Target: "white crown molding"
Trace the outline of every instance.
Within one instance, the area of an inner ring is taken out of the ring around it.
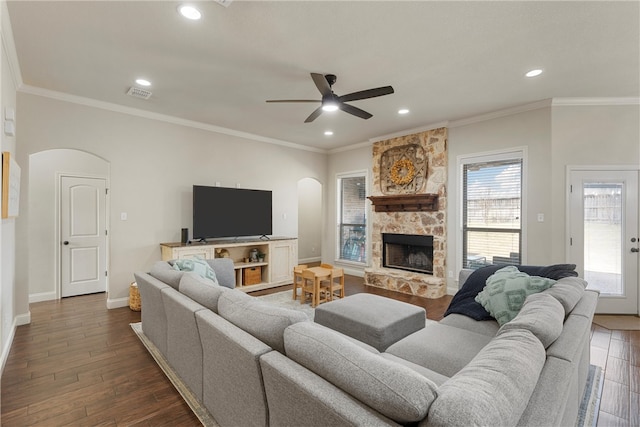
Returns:
[[[613,97],[591,98],[581,98],[575,97],[573,98],[553,98],[552,102],[552,106],[609,106],[632,105],[640,105],[640,97]]]
[[[327,154],[335,154],[347,151],[355,150],[358,149],[371,146],[372,144],[371,142],[367,141],[359,143],[358,143],[342,147],[340,147],[333,149],[327,151]]]
[[[538,109],[549,107],[551,106],[551,99],[546,99],[540,101],[516,106],[488,113],[470,117],[451,121],[449,123],[449,128],[464,126],[471,124],[477,123],[508,116]]]
[[[2,41],[2,45],[7,58],[10,74],[16,90],[23,85],[20,68],[14,41],[12,28],[7,7],[6,1],[1,1],[1,6],[0,14],[1,18],[0,25],[0,30]]]
[[[277,145],[300,150],[326,154],[328,150],[310,147],[295,143],[226,128],[158,113],[151,112],[135,108],[78,96],[36,87],[28,85],[22,85],[18,90],[19,92],[58,100],[62,101],[101,109],[159,121],[183,126],[207,131],[241,138],[261,142]]]
[[[444,121],[442,122],[434,123],[418,127],[397,132],[372,138],[368,142],[372,143],[390,139],[424,132],[444,127],[449,127],[449,121]]]

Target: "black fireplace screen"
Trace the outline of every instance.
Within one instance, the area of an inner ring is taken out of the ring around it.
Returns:
[[[409,271],[429,274],[433,274],[433,236],[383,233],[382,237],[383,241],[383,255],[382,257],[383,267],[399,269]]]

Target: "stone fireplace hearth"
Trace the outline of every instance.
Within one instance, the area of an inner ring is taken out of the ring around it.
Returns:
[[[375,208],[372,214],[372,266],[365,270],[365,284],[429,298],[438,298],[446,294],[445,258],[446,254],[446,188],[447,166],[447,128],[441,128],[378,142],[373,145],[373,185],[371,199]],[[403,236],[410,236],[402,243]]]

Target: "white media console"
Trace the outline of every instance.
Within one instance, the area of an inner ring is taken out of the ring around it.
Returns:
[[[202,243],[196,242],[188,244],[176,243],[160,243],[162,260],[181,259],[197,256],[206,259],[211,259],[223,256],[233,259],[236,275],[236,287],[247,292],[290,284],[293,282],[293,267],[297,264],[298,254],[297,238],[271,237],[269,240],[255,239],[244,239],[230,240],[226,239],[212,240]],[[264,262],[244,262],[250,255],[252,248],[265,255]],[[259,280],[254,280],[257,274]],[[256,282],[255,284],[244,284]]]

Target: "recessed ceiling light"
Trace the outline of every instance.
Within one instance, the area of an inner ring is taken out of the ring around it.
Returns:
[[[135,80],[136,83],[141,86],[151,86],[151,82],[147,80],[142,78],[139,78]]]
[[[524,75],[527,77],[535,77],[540,75],[544,71],[541,69],[535,69],[531,70]]]
[[[198,20],[200,19],[202,15],[200,11],[196,8],[193,6],[187,5],[183,5],[178,8],[179,13],[186,18],[192,20]]]
[[[333,131],[325,131],[324,134],[326,136],[332,136],[334,134]]]
[[[398,114],[405,115],[403,114],[408,114],[409,112],[409,110],[407,109],[400,109],[399,111],[398,109]]]

